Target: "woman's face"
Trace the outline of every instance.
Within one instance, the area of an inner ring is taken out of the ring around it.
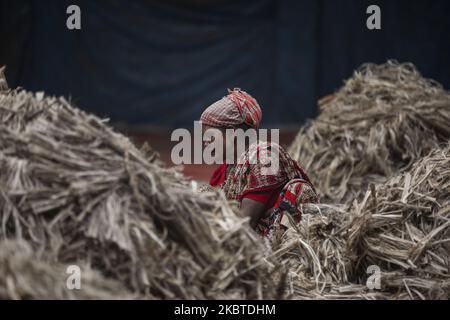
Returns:
[[[224,162],[227,158],[227,151],[232,152],[233,152],[232,155],[235,159],[236,155],[236,152],[234,144],[234,139],[227,139],[226,130],[226,128],[217,128],[202,124],[202,134],[204,135],[205,132],[210,129],[215,129],[221,135],[222,139],[222,148],[223,160]],[[210,141],[203,141],[203,148],[205,148],[215,140],[213,136]],[[215,153],[211,155],[215,156]]]

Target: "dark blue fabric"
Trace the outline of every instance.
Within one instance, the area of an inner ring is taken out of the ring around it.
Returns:
[[[189,125],[198,118],[205,107],[226,94],[226,88],[239,87],[251,93],[260,103],[263,109],[263,126],[298,124],[316,114],[316,101],[320,96],[334,92],[360,63],[368,61],[380,63],[392,58],[415,63],[424,74],[437,80],[450,87],[449,59],[450,55],[450,0],[427,1],[385,0],[375,1],[382,9],[382,31],[369,31],[366,27],[366,9],[373,1],[357,0],[228,0],[142,1],[134,0],[81,0],[77,1],[57,0],[0,0],[0,34],[8,43],[1,43],[0,64],[8,63],[7,75],[13,87],[19,85],[31,90],[44,90],[49,93],[68,96],[81,107],[116,122],[173,126]],[[71,4],[78,4],[82,12],[82,31],[69,31],[66,27],[66,7]]]
[[[241,87],[257,95],[262,105],[270,104],[275,69],[268,66],[274,66],[274,1],[222,1],[215,5],[201,4],[182,7],[166,2],[120,0],[116,1],[78,1],[82,14],[82,30],[69,32],[65,27],[67,1],[54,2],[36,1],[33,6],[35,22],[32,48],[33,52],[32,73],[27,73],[24,85],[32,90],[44,90],[58,94],[71,95],[74,101],[83,107],[113,120],[131,123],[149,123],[161,125],[182,125],[198,119],[203,109],[215,100],[225,95],[228,87]]]

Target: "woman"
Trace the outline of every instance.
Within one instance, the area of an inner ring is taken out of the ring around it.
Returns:
[[[240,202],[240,209],[243,216],[250,218],[250,225],[262,236],[271,238],[276,234],[284,232],[290,221],[299,222],[301,217],[300,204],[319,202],[318,197],[312,184],[304,170],[277,143],[260,141],[249,146],[242,155],[235,154],[232,163],[224,163],[214,173],[210,181],[211,186],[222,189],[229,200],[236,200]],[[258,129],[262,116],[262,112],[256,100],[247,93],[238,89],[228,90],[229,94],[206,109],[200,117],[204,131],[212,128],[219,129],[222,133],[225,149],[233,143],[236,151],[236,140],[227,141],[226,129]],[[273,152],[278,156],[278,169],[268,174],[263,170],[270,166]],[[226,150],[223,153],[225,161]]]

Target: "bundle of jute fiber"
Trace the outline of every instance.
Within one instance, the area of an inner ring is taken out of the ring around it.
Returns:
[[[134,298],[122,284],[114,280],[104,278],[101,274],[92,270],[87,267],[82,267],[83,272],[79,274],[80,278],[79,282],[71,279],[71,268],[80,266],[76,265],[67,267],[46,259],[45,253],[40,253],[34,252],[30,245],[23,241],[7,240],[0,242],[0,299],[112,299],[130,299]]]
[[[302,222],[297,229],[291,228],[274,248],[276,255],[283,260],[290,271],[288,275],[288,293],[295,298],[304,298],[431,299],[450,299],[450,145],[442,149],[436,149],[425,157],[415,162],[410,169],[381,184],[371,186],[361,201],[355,200],[353,204],[337,206],[325,205],[303,205],[304,214]],[[379,276],[379,287],[369,279],[372,275]]]
[[[412,64],[402,64],[392,61],[380,65],[370,64],[362,65],[338,92],[319,101],[321,112],[317,118],[301,129],[289,150],[291,155],[305,166],[322,195],[322,201],[342,203],[364,194],[369,184],[382,182],[392,175],[407,169],[415,160],[424,156],[450,138],[450,94],[437,83],[432,80],[424,79]]]
[[[47,97],[40,93],[34,94],[21,90],[12,90],[0,95],[0,237],[19,239],[29,242],[35,250],[45,250],[54,256],[55,261],[62,264],[83,263],[126,286],[128,290],[142,298],[215,298],[219,299],[242,298],[275,298],[279,290],[270,273],[277,270],[267,256],[268,247],[257,239],[257,235],[250,229],[246,220],[238,217],[220,195],[212,193],[198,194],[192,190],[189,183],[176,171],[162,167],[155,158],[140,151],[124,136],[115,132],[101,120],[72,106],[62,98]]]
[[[351,220],[348,226],[348,237],[346,245],[346,255],[350,258],[347,267],[350,278],[359,281],[370,265],[380,266],[381,271],[390,273],[384,284],[385,288],[400,298],[450,298],[450,154],[450,145],[433,151],[429,155],[419,160],[407,171],[390,179],[387,183],[374,187],[367,192],[362,202],[353,206]]]
[[[279,241],[273,243],[274,255],[283,262],[284,269],[288,270],[287,279],[286,297],[292,299],[379,299],[387,296],[379,292],[370,292],[364,284],[350,282],[346,267],[349,259],[346,255],[345,249],[346,245],[346,234],[344,229],[349,221],[349,209],[344,206],[332,206],[321,204],[304,204],[302,208],[303,215],[302,222],[295,228],[289,228]]]
[[[346,270],[346,257],[342,255],[345,244],[345,237],[342,228],[349,216],[345,207],[323,204],[303,204],[302,209],[302,220],[300,224],[294,225],[286,231],[280,239],[276,239],[273,243],[274,255],[283,261],[285,269],[289,271],[287,277],[288,282],[287,297],[305,299],[322,298],[335,289],[335,285],[348,282]]]

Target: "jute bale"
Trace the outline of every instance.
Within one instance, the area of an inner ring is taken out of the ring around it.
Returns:
[[[408,169],[414,161],[424,156],[450,138],[450,94],[434,81],[423,78],[412,64],[399,64],[393,60],[381,65],[367,64],[358,69],[338,92],[321,100],[319,104],[321,111],[318,117],[300,130],[289,151],[292,156],[305,166],[322,196],[322,201],[339,203],[351,201],[354,197],[364,194],[370,183],[380,183],[395,174]]]
[[[94,271],[87,267],[79,266],[83,270],[80,274],[79,287],[73,288],[68,285],[69,275],[65,266],[46,259],[45,253],[35,253],[29,244],[23,241],[6,240],[0,242],[0,299],[109,299],[130,299],[134,298],[122,284],[116,281],[104,278],[100,273]]]
[[[279,291],[270,273],[277,269],[268,256],[269,249],[249,227],[247,221],[237,216],[219,193],[199,194],[194,192],[184,177],[175,170],[164,168],[151,153],[139,151],[125,136],[115,132],[103,121],[72,106],[62,98],[49,97],[41,93],[33,94],[20,89],[0,92],[0,237],[26,240],[35,250],[48,250],[59,263],[83,262],[106,277],[117,280],[142,298],[214,298],[221,299],[240,298],[245,299],[274,298]]]
[[[450,299],[450,144],[444,148],[434,150],[427,156],[415,162],[410,169],[381,184],[373,185],[362,200],[356,200],[351,204],[336,206],[323,204],[303,205],[303,221],[297,229],[291,228],[274,248],[276,255],[283,260],[290,272],[288,276],[288,293],[295,298],[309,298],[426,299]],[[374,266],[380,273],[380,288],[372,290],[366,285],[369,275],[368,270]]]
[[[365,272],[370,265],[378,265],[383,272],[390,272],[390,280],[386,280],[385,284],[391,291],[395,289],[400,297],[423,298],[450,298],[450,149],[450,145],[442,149],[436,149],[427,156],[419,160],[407,171],[389,180],[384,184],[372,188],[361,203],[354,205],[348,231],[346,254],[350,258],[347,269],[352,278],[361,280],[360,276]]]

